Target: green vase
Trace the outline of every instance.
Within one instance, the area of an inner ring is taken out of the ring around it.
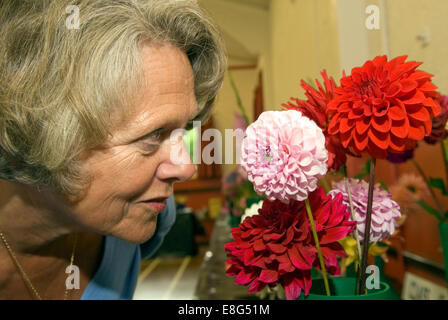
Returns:
[[[360,295],[355,295],[356,282],[356,278],[348,277],[334,278],[328,278],[329,281],[331,296],[327,296],[325,292],[324,282],[323,279],[317,279],[313,280],[311,289],[309,295],[305,297],[303,293],[298,300],[394,300],[398,298],[393,294],[389,285],[385,282],[380,282],[380,289],[369,289],[368,294]]]
[[[448,284],[448,223],[439,223],[439,227],[441,243],[443,252],[445,269],[445,278]]]

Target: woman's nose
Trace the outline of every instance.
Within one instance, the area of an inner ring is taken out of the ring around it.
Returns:
[[[184,181],[190,179],[194,174],[196,170],[189,153],[187,147],[183,141],[182,137],[176,139],[172,139],[170,142],[165,145],[168,155],[165,159],[159,166],[157,172],[158,178],[162,180],[167,180]]]

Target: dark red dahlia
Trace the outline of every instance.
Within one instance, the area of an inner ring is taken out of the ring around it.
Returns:
[[[311,274],[311,267],[320,268],[316,247],[307,215],[304,201],[290,201],[288,205],[278,200],[274,201],[265,200],[259,214],[247,218],[236,228],[232,229],[233,242],[228,243],[224,246],[228,256],[226,274],[230,276],[236,276],[235,283],[242,285],[249,285],[249,293],[261,291],[267,284],[271,287],[280,284],[284,287],[287,299],[297,299],[302,290],[308,295],[312,283]],[[338,194],[334,199],[330,196],[325,195],[323,188],[319,188],[309,195],[309,199],[327,272],[333,275],[340,274],[340,269],[336,258],[346,256],[345,252],[342,247],[337,241],[342,239],[353,231],[356,223],[349,221],[350,212],[342,202],[342,195]]]
[[[329,168],[337,171],[340,167],[346,163],[346,153],[342,146],[338,137],[328,135],[327,130],[328,122],[326,108],[327,110],[327,105],[333,98],[335,90],[337,86],[333,78],[328,78],[325,70],[320,73],[323,79],[324,87],[320,84],[319,80],[315,80],[318,91],[302,80],[301,83],[301,87],[305,90],[305,94],[308,100],[306,101],[294,98],[292,98],[287,103],[282,105],[284,108],[291,110],[297,110],[307,117],[314,121],[322,129],[326,139],[326,148],[328,151],[328,159],[327,164]]]
[[[366,153],[376,158],[386,158],[388,153],[399,153],[415,148],[417,142],[431,133],[432,125],[432,118],[440,114],[440,106],[436,99],[437,95],[437,88],[431,81],[432,75],[416,69],[422,64],[418,62],[405,62],[408,56],[401,56],[387,62],[387,56],[381,56],[365,63],[362,67],[354,68],[349,76],[343,75],[340,85],[336,90],[334,99],[328,104],[327,111],[331,120],[328,129],[329,134],[338,137],[346,150],[356,155]]]
[[[432,118],[432,130],[430,135],[425,137],[424,140],[429,144],[434,144],[445,139],[448,135],[448,133],[446,130],[446,125],[448,118],[448,96],[444,96],[440,95],[437,99],[441,107],[441,113],[436,117]]]

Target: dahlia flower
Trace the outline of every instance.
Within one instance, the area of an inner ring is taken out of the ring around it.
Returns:
[[[431,82],[432,75],[416,69],[422,63],[414,62],[405,62],[408,56],[401,56],[387,62],[387,56],[379,56],[371,61],[367,61],[362,67],[354,68],[349,76],[343,75],[335,96],[328,104],[327,108],[331,120],[328,127],[329,134],[339,137],[345,149],[355,155],[366,153],[375,158],[386,158],[388,153],[398,153],[415,148],[417,142],[431,133],[432,125],[432,118],[440,114],[441,108],[436,98],[438,94],[436,91],[437,87]]]
[[[372,210],[372,216],[370,234],[370,241],[375,242],[389,238],[395,232],[395,228],[398,227],[397,219],[401,217],[400,207],[396,202],[391,199],[391,194],[378,185],[374,186]],[[354,219],[357,223],[357,229],[361,242],[364,238],[365,226],[368,197],[368,184],[365,180],[349,179],[349,183],[353,206],[354,214]],[[350,205],[345,180],[341,180],[333,185],[329,195],[334,196],[342,194],[343,198],[343,203],[348,206]]]
[[[401,207],[402,211],[408,209],[415,211],[420,209],[420,206],[415,202],[424,200],[430,198],[430,193],[426,184],[422,177],[418,175],[411,173],[406,173],[401,175],[396,183],[389,187],[392,197],[392,199],[398,203]]]
[[[326,111],[327,105],[333,98],[336,85],[333,78],[328,79],[325,69],[321,74],[325,88],[324,89],[318,80],[316,80],[318,91],[302,80],[301,83],[301,87],[305,90],[305,94],[308,100],[306,101],[294,98],[292,98],[287,103],[282,105],[284,107],[289,110],[295,110],[299,111],[312,120],[322,129],[325,136],[325,146],[328,151],[328,158],[327,162],[328,168],[338,171],[340,167],[346,163],[346,153],[342,147],[339,137],[328,135],[327,132],[328,121]]]
[[[277,199],[286,202],[292,199],[300,201],[306,199],[309,192],[316,190],[318,180],[326,174],[327,170],[326,162],[329,154],[325,148],[325,138],[321,130],[315,122],[304,116],[299,111],[289,110],[287,111],[268,111],[261,114],[257,121],[251,124],[246,131],[246,137],[243,139],[241,165],[246,171],[249,179],[254,185],[255,191],[259,194],[265,194],[268,199],[272,201]]]
[[[441,113],[436,117],[432,118],[432,129],[430,135],[425,137],[424,140],[429,144],[434,144],[444,139],[448,136],[448,133],[445,127],[446,127],[448,118],[448,96],[444,96],[440,95],[437,99],[441,107]]]
[[[279,284],[285,288],[286,299],[296,299],[303,289],[307,296],[312,285],[311,270],[312,266],[320,270],[320,265],[310,223],[307,217],[305,202],[292,200],[287,204],[278,200],[272,201],[265,199],[258,214],[247,218],[236,228],[231,229],[234,241],[226,244],[225,249],[230,259],[226,261],[227,269],[226,274],[230,276],[236,276],[235,283],[242,285],[249,285],[249,293],[258,292],[267,286],[274,287]],[[355,223],[349,221],[349,212],[342,202],[342,196],[331,197],[326,195],[321,187],[309,195],[310,206],[313,212],[317,233],[327,272],[333,275],[341,274],[337,258],[345,257],[345,253],[338,241],[352,232],[355,227]]]

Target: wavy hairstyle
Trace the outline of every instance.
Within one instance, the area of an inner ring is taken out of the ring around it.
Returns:
[[[110,113],[118,108],[125,111],[142,77],[140,49],[143,42],[152,42],[172,44],[187,54],[194,73],[196,98],[200,112],[196,120],[205,120],[209,117],[213,103],[222,83],[226,67],[226,60],[221,39],[215,25],[194,1],[184,0],[20,0],[1,0],[0,5],[0,28],[2,35],[0,39],[0,178],[21,183],[47,187],[65,194],[77,194],[85,188],[88,178],[81,171],[81,161],[77,156],[83,151],[102,144],[110,133]],[[76,5],[80,14],[79,29],[68,29],[65,22],[69,17],[65,9],[71,5]]]

